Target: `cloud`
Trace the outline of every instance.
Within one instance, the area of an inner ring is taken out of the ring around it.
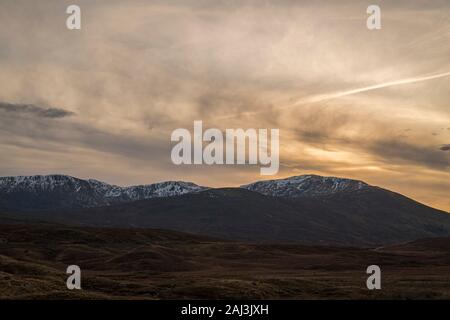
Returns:
[[[414,145],[403,142],[384,140],[386,141],[375,141],[369,148],[370,151],[384,159],[384,161],[389,161],[392,163],[408,163],[425,166],[429,168],[441,170],[443,169],[447,170],[450,166],[450,159],[437,150],[432,149],[427,147]],[[446,146],[450,148],[450,144]]]
[[[450,144],[444,144],[446,145],[442,145],[440,148],[440,150],[445,151],[450,151]]]
[[[62,118],[74,115],[74,113],[63,109],[57,108],[45,108],[31,104],[16,104],[10,103],[0,102],[0,110],[16,113],[23,114],[27,114],[32,115],[43,118],[51,118],[53,119]]]
[[[84,13],[82,32],[70,32],[65,27],[65,1],[46,1],[31,7],[28,0],[0,1],[0,20],[9,27],[1,29],[0,68],[0,173],[11,174],[58,172],[106,180],[119,184],[137,184],[169,179],[193,180],[201,184],[219,186],[241,184],[258,179],[258,168],[236,167],[174,166],[170,160],[170,132],[177,128],[192,128],[193,120],[202,120],[207,128],[280,128],[280,159],[289,165],[281,167],[281,174],[286,176],[309,171],[320,174],[349,176],[374,182],[431,204],[438,204],[450,208],[447,189],[419,183],[433,179],[445,183],[450,180],[448,151],[440,149],[447,141],[449,130],[436,130],[449,127],[450,46],[445,41],[450,25],[444,18],[449,14],[448,0],[431,1],[423,15],[423,0],[409,0],[385,3],[389,16],[389,37],[384,31],[370,32],[365,26],[366,8],[354,0],[341,1],[337,4],[324,1],[279,0],[237,2],[225,0],[126,1],[78,1]],[[67,109],[77,105],[76,117]],[[400,135],[403,128],[412,128],[410,132]],[[398,181],[399,176],[407,177],[405,184]],[[32,36],[29,29],[40,31]]]

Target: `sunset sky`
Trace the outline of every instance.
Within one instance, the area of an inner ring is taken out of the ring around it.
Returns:
[[[120,185],[143,184],[166,180],[185,180],[208,186],[235,186],[257,180],[279,178],[310,173],[359,179],[403,194],[421,202],[450,212],[450,0],[358,1],[244,0],[240,1],[204,0],[55,1],[0,0],[0,176],[61,173],[83,178],[93,178]],[[192,130],[193,120],[202,120],[205,128],[280,128],[280,170],[277,176],[260,176],[259,166],[174,166],[171,161],[171,132],[179,127]],[[66,29],[66,6],[78,4],[82,11],[82,30]],[[366,28],[367,8],[371,3],[381,6],[382,30],[371,31]]]

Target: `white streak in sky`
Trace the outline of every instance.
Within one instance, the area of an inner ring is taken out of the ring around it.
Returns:
[[[426,81],[445,77],[450,76],[450,72],[443,73],[427,76],[410,78],[393,81],[365,87],[329,94],[320,95],[309,98],[302,100],[297,101],[293,106],[300,104],[307,103],[313,103],[325,101],[347,96],[369,91],[390,87],[395,86],[414,83]]]
[[[277,107],[270,110],[260,111],[247,112],[243,112],[238,114],[227,115],[219,118],[220,119],[227,119],[244,116],[248,116],[256,114],[264,113],[268,113],[272,112],[276,110],[280,110],[295,107],[304,104],[308,104],[321,102],[335,99],[343,97],[361,93],[380,89],[395,86],[420,82],[441,78],[445,77],[450,76],[450,72],[445,72],[447,73],[443,73],[427,76],[415,77],[392,81],[370,86],[334,93],[318,95],[307,98],[301,99],[290,105]]]

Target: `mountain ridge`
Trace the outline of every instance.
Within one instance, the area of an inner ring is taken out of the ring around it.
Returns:
[[[42,210],[64,208],[83,208],[107,206],[159,197],[169,197],[212,189],[221,189],[198,185],[192,182],[169,180],[155,183],[126,186],[111,184],[95,179],[84,179],[62,174],[53,174],[49,175],[13,176],[0,177],[0,209],[25,210]],[[295,199],[300,198],[325,198],[331,196],[348,194],[357,192],[361,190],[378,189],[396,193],[396,192],[376,186],[371,185],[361,180],[330,176],[321,176],[313,174],[306,174],[286,178],[256,181],[236,187],[253,191],[269,196]],[[61,193],[68,192],[68,195],[59,200],[58,204],[47,202],[41,203],[40,198],[50,197],[54,194],[45,194],[56,190],[57,198],[61,197]],[[440,211],[447,212],[440,209],[435,209]],[[31,199],[27,200],[30,195]]]
[[[145,229],[165,229],[221,238],[229,240],[278,243],[291,242],[310,244],[366,247],[385,245],[425,238],[450,236],[450,215],[418,203],[411,199],[377,188],[364,190],[357,194],[334,195],[326,198],[302,198],[291,199],[280,197],[267,196],[257,192],[239,188],[210,189],[195,193],[189,193],[174,197],[153,198],[103,207],[27,212],[15,215],[31,220],[36,219],[60,224],[95,227]]]
[[[197,192],[207,188],[195,184],[191,182],[177,181],[167,181],[144,185],[140,185],[124,187],[117,186],[93,179],[81,179],[67,175],[54,174],[52,175],[14,176],[0,177],[0,206],[7,209],[24,210],[42,210],[58,208],[83,208],[110,205],[129,202],[157,197],[169,197],[191,192]]]
[[[85,180],[62,176],[48,176],[9,178],[0,178],[0,212],[31,220],[38,220],[70,225],[118,228],[158,228],[206,235],[232,240],[282,242],[299,242],[312,244],[364,246],[382,245],[430,237],[450,236],[450,216],[447,212],[434,209],[397,193],[367,184],[361,181],[341,178],[306,175],[282,179],[257,182],[240,188],[208,188],[182,182],[166,182],[150,185],[126,187],[113,186],[96,180]],[[9,193],[1,190],[14,190]]]
[[[257,181],[252,183],[240,186],[240,187],[267,195],[296,198],[301,197],[307,197],[324,196],[344,192],[350,192],[366,188],[374,187],[362,181],[345,178],[343,178],[308,174],[306,175],[294,176],[282,179],[278,179]]]

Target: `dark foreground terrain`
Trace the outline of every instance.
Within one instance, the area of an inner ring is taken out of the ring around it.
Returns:
[[[450,238],[427,239],[384,248],[366,249],[335,247],[305,246],[294,244],[258,244],[231,242],[171,231],[134,229],[107,229],[80,227],[69,227],[46,224],[25,225],[21,224],[0,224],[0,299],[77,299],[81,298],[98,299],[225,299],[347,299],[351,298],[436,299],[450,299]],[[378,264],[382,270],[382,290],[370,291],[366,289],[366,267],[372,264]],[[66,267],[72,264],[80,265],[82,272],[82,290],[66,290]]]

